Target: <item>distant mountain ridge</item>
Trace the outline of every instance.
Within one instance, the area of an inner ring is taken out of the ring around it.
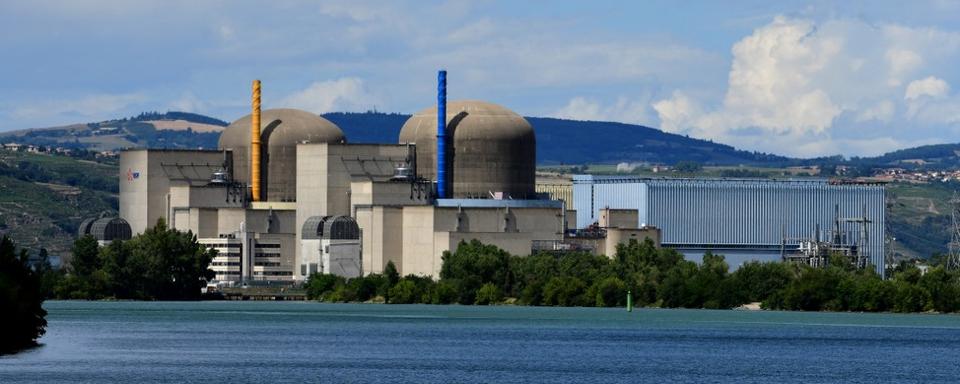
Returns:
[[[644,126],[612,122],[582,121],[537,117],[526,117],[537,133],[537,162],[541,165],[638,163],[674,164],[686,161],[707,165],[730,166],[741,165],[775,167],[798,165],[823,165],[894,166],[939,168],[960,167],[960,144],[938,144],[900,150],[875,157],[857,157],[846,159],[841,156],[803,159],[737,149],[732,146],[670,133]],[[24,144],[100,150],[110,150],[135,147],[166,148],[217,148],[220,128],[229,125],[226,121],[195,113],[170,111],[165,113],[145,112],[137,116],[94,123],[0,133],[0,142],[17,142]],[[400,128],[411,115],[395,113],[369,112],[334,112],[321,115],[340,126],[351,143],[396,143]],[[179,124],[158,124],[157,121],[175,121]],[[191,124],[204,128],[195,130],[189,128]]]
[[[646,162],[671,164],[682,161],[692,161],[715,165],[762,165],[785,164],[795,160],[781,156],[738,150],[730,146],[668,133],[649,127],[612,122],[578,121],[552,118],[526,117],[535,130],[537,142],[537,162],[542,165],[632,162]],[[349,141],[357,143],[397,143],[400,128],[411,115],[379,112],[352,113],[336,112],[321,115],[342,128]]]

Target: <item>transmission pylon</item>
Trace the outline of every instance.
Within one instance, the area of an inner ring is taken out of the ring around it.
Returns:
[[[960,195],[955,190],[953,196],[950,201],[952,225],[951,230],[951,240],[949,244],[949,253],[947,263],[947,269],[955,269],[960,268]]]

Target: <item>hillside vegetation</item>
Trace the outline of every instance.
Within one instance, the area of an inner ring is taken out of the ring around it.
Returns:
[[[216,127],[223,127],[228,124],[224,121],[203,115],[181,112],[169,112],[165,113],[147,112],[133,117],[83,124],[76,124],[60,127],[22,130],[0,133],[0,142],[14,142],[49,147],[57,147],[73,149],[112,150],[127,148],[216,148],[219,137]],[[190,128],[191,123],[197,125],[197,130]]]
[[[886,193],[888,202],[887,209],[887,221],[888,235],[894,238],[892,251],[898,259],[926,258],[947,252],[951,234],[952,224],[950,200],[954,192],[960,188],[957,182],[941,183],[918,184],[896,183],[888,185]]]
[[[20,246],[34,251],[44,247],[53,255],[67,254],[72,244],[79,224],[84,218],[103,214],[115,215],[118,208],[117,166],[114,159],[105,164],[63,156],[4,151],[0,150],[0,205],[0,235],[8,235]]]

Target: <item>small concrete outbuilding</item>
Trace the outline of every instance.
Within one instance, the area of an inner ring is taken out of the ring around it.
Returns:
[[[122,218],[113,217],[111,218],[87,219],[82,222],[78,230],[78,235],[81,237],[89,235],[95,238],[100,246],[109,245],[112,241],[119,240],[130,240],[132,236],[131,228],[128,222]]]
[[[300,274],[306,276],[316,273],[327,274],[332,274],[349,278],[361,276],[362,272],[360,234],[360,228],[352,217],[342,216],[315,216],[307,219],[303,226],[300,244],[301,248],[301,255]]]

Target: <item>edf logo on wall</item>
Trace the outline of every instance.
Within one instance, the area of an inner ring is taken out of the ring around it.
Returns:
[[[134,179],[138,179],[140,175],[140,172],[138,171],[135,172],[128,168],[126,175],[128,181],[133,181]]]

